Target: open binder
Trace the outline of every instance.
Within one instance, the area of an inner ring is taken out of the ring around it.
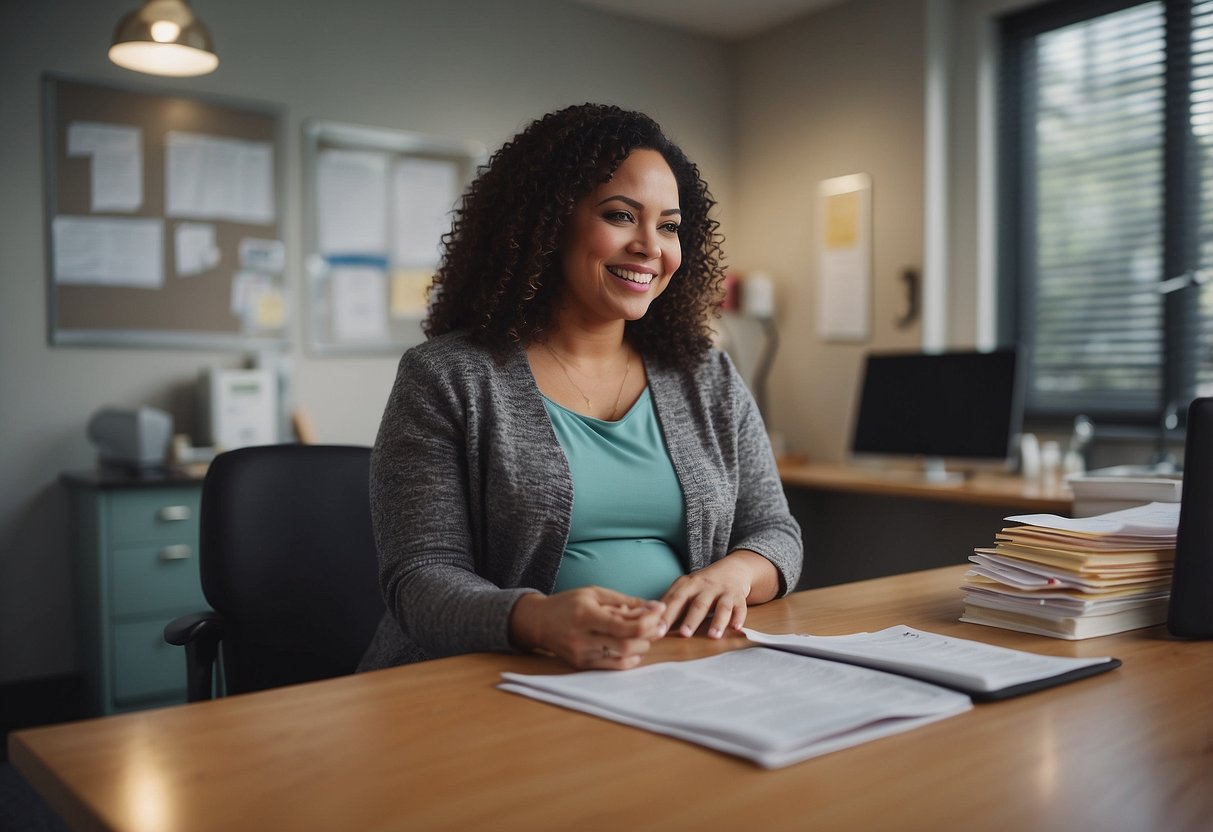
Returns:
[[[1120,667],[1121,661],[1112,657],[1074,658],[1042,655],[916,630],[900,625],[879,632],[829,637],[794,635],[771,635],[746,629],[746,636],[756,644],[894,673],[956,690],[978,701],[994,701],[1022,695],[1102,673]]]
[[[766,768],[776,768],[919,727],[972,709],[973,699],[990,700],[1019,695],[1119,667],[1118,659],[1043,656],[896,626],[879,632],[830,637],[774,635],[744,630],[755,646],[697,660],[659,663],[627,671],[589,671],[559,675],[503,674],[500,689],[747,758]]]

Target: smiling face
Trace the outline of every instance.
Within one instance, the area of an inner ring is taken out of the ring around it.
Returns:
[[[680,219],[678,187],[673,172],[659,152],[647,149],[636,149],[620,164],[611,179],[577,202],[567,226],[561,256],[563,279],[557,313],[561,325],[574,324],[592,328],[643,317],[653,300],[662,293],[681,263],[681,247],[677,232]]]

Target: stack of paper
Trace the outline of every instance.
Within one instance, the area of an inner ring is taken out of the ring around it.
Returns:
[[[1069,639],[1089,638],[1163,623],[1166,619],[1180,504],[1176,503],[1154,503],[1078,520],[1051,515],[1024,515],[1005,518],[1022,525],[1006,528],[997,535],[994,548],[977,548],[963,586],[965,607],[962,621]]]

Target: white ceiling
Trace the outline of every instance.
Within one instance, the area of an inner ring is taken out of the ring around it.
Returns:
[[[658,22],[693,32],[727,40],[740,40],[781,24],[814,10],[839,3],[844,0],[563,0],[620,15]]]

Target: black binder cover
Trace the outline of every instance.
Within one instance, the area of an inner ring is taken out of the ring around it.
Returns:
[[[978,691],[957,686],[943,685],[969,695],[974,702],[983,702],[996,701],[1034,692],[1099,674],[1120,667],[1122,663],[1119,659],[1111,658],[1106,662],[1079,668],[1062,674],[990,691]]]

